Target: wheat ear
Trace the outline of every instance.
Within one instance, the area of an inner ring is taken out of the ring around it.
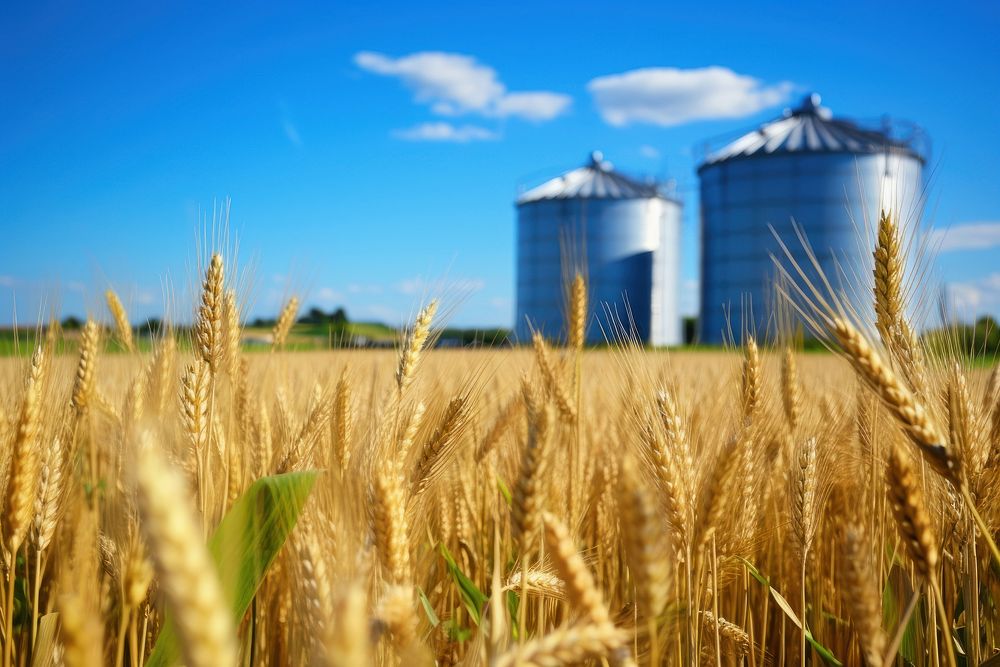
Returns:
[[[212,256],[202,284],[201,302],[199,307],[195,329],[196,349],[201,359],[208,363],[213,375],[218,373],[224,360],[225,345],[223,340],[224,278],[224,267],[221,255],[215,252]]]
[[[372,526],[375,539],[375,546],[383,571],[383,577],[388,581],[398,584],[411,581],[411,573],[408,530],[408,524],[406,516],[406,496],[403,486],[403,482],[394,466],[386,466],[386,469],[376,471],[373,478],[371,505],[372,511]]]
[[[566,592],[572,606],[580,611],[589,623],[599,627],[612,625],[611,618],[608,609],[589,569],[577,551],[573,541],[566,526],[552,514],[544,513],[542,517],[546,546],[556,572],[566,585]]]
[[[634,461],[627,457],[622,466],[619,484],[617,488],[621,530],[630,571],[636,586],[636,595],[639,602],[639,613],[649,618],[658,616],[667,601],[669,573],[667,560],[663,558],[662,531],[659,515],[651,501],[652,495],[645,489]]]
[[[528,440],[521,460],[520,473],[513,495],[511,516],[512,524],[512,535],[519,544],[522,552],[528,549],[534,539],[540,524],[541,512],[544,505],[543,485],[549,465],[548,445],[550,437],[551,423],[551,412],[549,406],[545,404],[539,407],[529,404],[528,413]]]
[[[540,332],[534,332],[533,337],[533,342],[535,357],[542,375],[546,391],[554,398],[560,414],[566,422],[573,422],[576,418],[576,409],[566,388],[558,376],[546,342]]]
[[[759,349],[754,336],[749,336],[745,345],[742,371],[741,400],[744,422],[748,423],[754,419],[760,406],[762,386],[762,368]]]
[[[432,323],[438,307],[438,300],[433,300],[419,312],[412,327],[407,334],[402,347],[396,373],[396,379],[398,391],[400,396],[413,380],[421,354],[430,334]]]
[[[341,470],[346,470],[350,462],[351,454],[351,442],[353,422],[353,409],[351,397],[351,385],[345,369],[341,374],[335,389],[334,408],[334,451]]]
[[[786,347],[782,365],[782,397],[784,412],[790,431],[794,434],[798,429],[801,419],[801,390],[795,353],[791,347]]]
[[[909,389],[905,386],[854,326],[846,319],[837,317],[832,319],[831,323],[835,336],[855,370],[869,385],[899,422],[911,440],[920,450],[928,464],[957,487],[962,486],[962,470],[959,455],[944,444],[944,439],[927,409]]]
[[[581,273],[577,272],[571,285],[570,292],[570,298],[568,336],[569,347],[574,350],[581,351],[585,342],[588,305],[588,298],[586,282]]]
[[[881,626],[882,610],[881,592],[872,567],[870,553],[861,528],[855,524],[847,524],[843,530],[841,557],[841,571],[845,589],[844,598],[862,650],[867,667],[881,667],[886,643],[886,636]]]
[[[419,494],[426,490],[436,476],[440,474],[449,460],[449,455],[455,450],[468,415],[467,397],[459,396],[451,400],[439,424],[431,436],[422,446],[420,456],[410,478],[413,493]]]
[[[136,467],[136,478],[141,524],[157,574],[159,584],[173,613],[186,663],[189,667],[236,666],[237,646],[232,617],[223,593],[216,568],[203,541],[193,510],[184,500],[187,495],[184,482],[178,473],[167,465],[155,447],[151,433],[143,431],[140,436]]]
[[[299,306],[299,299],[293,295],[284,305],[273,329],[272,338],[272,351],[283,349],[289,333],[295,321]]]
[[[230,289],[225,292],[223,303],[223,338],[224,346],[223,355],[226,365],[226,372],[235,384],[240,376],[241,346],[242,337],[239,308],[234,290]]]
[[[691,505],[693,493],[691,486],[691,472],[694,467],[691,458],[690,447],[685,428],[673,395],[664,389],[657,394],[657,404],[663,426],[664,439],[658,437],[657,431],[651,428],[649,442],[651,458],[654,466],[654,474],[663,498],[668,523],[678,535],[681,548],[685,548],[690,545],[693,518]]]
[[[902,308],[902,288],[903,268],[900,247],[900,240],[898,230],[889,212],[882,211],[879,218],[876,247],[873,253],[874,259],[874,298],[876,317],[876,326],[886,347],[891,348],[896,341]]]
[[[612,658],[615,653],[628,644],[628,634],[610,625],[582,625],[554,630],[542,637],[533,639],[511,649],[496,658],[493,667],[558,667],[583,663],[592,658]]]
[[[98,325],[92,320],[88,319],[82,330],[79,345],[80,353],[72,396],[72,405],[78,413],[84,412],[88,407],[93,394],[96,375],[96,363],[100,334]]]
[[[128,317],[127,313],[118,296],[114,291],[109,289],[105,294],[106,301],[110,312],[115,322],[117,335],[124,348],[129,351],[134,351],[133,333]]]
[[[793,478],[792,482],[793,490],[791,501],[794,533],[803,559],[811,548],[816,531],[817,503],[817,444],[815,438],[807,438],[799,448],[797,465],[792,470]]]
[[[939,554],[936,540],[932,532],[929,517],[918,477],[902,452],[896,446],[890,450],[886,472],[886,483],[896,522],[911,560],[920,574],[925,578],[936,577]]]
[[[367,596],[364,588],[360,584],[351,584],[335,598],[333,611],[334,623],[326,630],[327,634],[325,644],[327,661],[331,667],[353,667],[357,665],[366,665],[370,664],[369,629],[369,618],[367,608]]]
[[[45,366],[43,349],[40,345],[34,352],[31,359],[27,383],[17,423],[14,442],[11,449],[7,483],[4,490],[2,522],[4,545],[11,555],[11,564],[32,523],[32,514],[37,493],[40,467],[40,452],[37,443],[42,408],[43,370]]]

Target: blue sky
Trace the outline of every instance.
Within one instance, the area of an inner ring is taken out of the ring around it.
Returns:
[[[244,3],[226,8],[169,3],[82,5],[77,3],[5,3],[0,20],[0,324],[17,319],[34,323],[41,301],[73,314],[102,313],[101,296],[109,285],[119,291],[136,320],[162,311],[165,291],[184,309],[195,270],[198,231],[217,203],[232,198],[230,229],[239,240],[241,265],[251,268],[252,314],[273,314],[284,296],[295,290],[324,309],[343,304],[353,319],[402,322],[436,285],[466,295],[452,321],[465,325],[510,325],[513,318],[514,200],[519,188],[579,165],[593,148],[632,173],[675,178],[686,201],[684,283],[697,281],[697,183],[694,171],[703,139],[752,127],[815,89],[835,114],[871,119],[886,113],[920,122],[933,139],[930,219],[936,227],[951,228],[938,267],[963,309],[1000,313],[1000,131],[995,119],[1000,103],[1000,10],[991,3],[787,3],[525,3]]]

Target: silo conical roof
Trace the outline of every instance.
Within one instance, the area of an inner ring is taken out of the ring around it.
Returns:
[[[768,122],[711,153],[702,164],[699,169],[727,161],[775,154],[796,153],[829,153],[836,152],[859,153],[882,153],[890,150],[906,152],[923,161],[923,157],[907,142],[893,138],[887,131],[862,128],[854,122],[843,118],[834,118],[828,108],[821,106],[820,96],[814,93],[805,98],[798,108],[786,111],[782,117]]]
[[[546,200],[578,199],[629,199],[659,197],[663,196],[656,183],[644,183],[628,177],[614,170],[613,165],[605,159],[600,151],[593,151],[587,164],[548,181],[522,194],[517,200],[517,205]]]

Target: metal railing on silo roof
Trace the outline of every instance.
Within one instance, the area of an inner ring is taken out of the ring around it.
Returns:
[[[794,261],[807,268],[811,263],[795,237],[791,220],[801,225],[820,260],[823,273],[835,280],[839,271],[860,276],[867,274],[867,257],[859,251],[856,225],[878,214],[884,189],[891,190],[889,200],[907,219],[918,215],[923,195],[922,167],[931,143],[918,125],[899,122],[891,127],[883,120],[881,129],[872,129],[850,120],[835,119],[813,94],[798,108],[709,152],[699,168],[702,230],[701,338],[706,342],[723,342],[728,329],[737,339],[744,329],[761,334],[767,326],[774,269],[772,256],[784,256],[775,236],[786,240]],[[753,315],[743,312],[748,302],[753,304]]]

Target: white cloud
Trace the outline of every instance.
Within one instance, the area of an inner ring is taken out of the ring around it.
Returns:
[[[941,252],[949,252],[963,250],[979,250],[1000,247],[1000,222],[978,222],[956,225],[950,228],[935,230],[933,234],[933,240],[938,246]]]
[[[146,289],[139,289],[135,294],[135,302],[140,305],[153,305],[156,301],[156,295],[152,290]]]
[[[13,287],[16,281],[15,281],[14,277],[6,275],[0,275],[0,286],[5,287]]]
[[[753,77],[739,74],[725,67],[713,66],[694,69],[659,67],[644,68],[593,79],[587,85],[604,120],[614,126],[642,123],[670,126],[701,120],[743,117],[784,102],[793,90],[793,84],[786,82],[768,85]]]
[[[1000,314],[1000,271],[979,279],[966,282],[949,283],[947,288],[951,310],[962,320],[970,321],[985,313]]]
[[[458,126],[445,122],[426,122],[404,130],[397,130],[393,134],[398,138],[410,141],[431,141],[465,143],[473,141],[494,140],[500,138],[495,132],[479,126],[467,125]]]
[[[414,93],[416,102],[430,105],[432,112],[439,115],[452,116],[473,113],[488,117],[517,117],[534,121],[549,120],[563,113],[571,103],[571,98],[563,94],[544,91],[509,92],[493,68],[478,62],[474,57],[462,54],[441,52],[420,52],[394,59],[382,53],[365,51],[355,54],[354,63],[364,70],[377,74],[399,78]]]
[[[569,107],[571,100],[569,96],[557,93],[540,91],[531,92],[507,93],[495,102],[495,114],[501,117],[520,117],[528,120],[537,121],[549,120],[561,114]]]
[[[660,156],[660,151],[654,147],[650,145],[643,145],[639,147],[639,152],[641,156],[649,159],[658,159]]]
[[[343,299],[343,295],[341,293],[330,287],[321,287],[316,291],[315,296],[317,301],[326,306],[335,305]]]

